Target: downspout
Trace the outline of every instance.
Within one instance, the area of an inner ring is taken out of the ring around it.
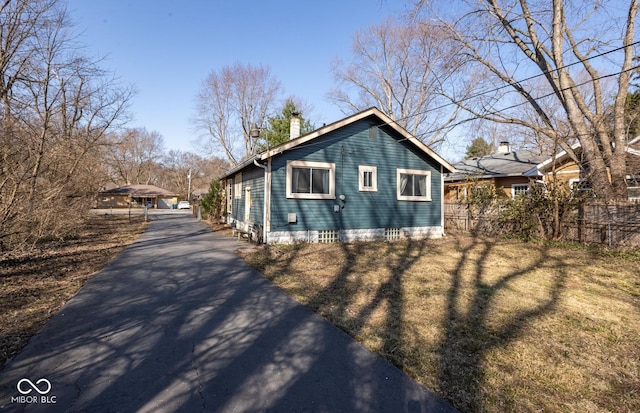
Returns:
[[[264,170],[263,193],[263,243],[267,244],[267,174],[268,170],[267,166],[258,163],[257,159],[254,159],[254,164],[258,167],[262,168]]]
[[[444,176],[445,174],[443,165],[440,165],[441,189],[441,219],[442,233],[444,237],[446,235],[445,230],[445,209],[444,188]]]

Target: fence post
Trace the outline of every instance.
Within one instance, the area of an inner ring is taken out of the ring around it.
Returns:
[[[468,204],[465,207],[465,232],[469,232],[470,230],[470,208]]]
[[[578,207],[578,221],[577,225],[578,235],[578,242],[583,243],[584,220],[584,201],[581,202],[579,202]]]

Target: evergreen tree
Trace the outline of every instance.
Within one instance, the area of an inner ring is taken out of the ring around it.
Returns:
[[[467,159],[476,157],[480,157],[490,155],[492,152],[492,145],[480,137],[475,139],[467,146],[466,151],[465,158]]]
[[[625,113],[625,121],[627,125],[628,129],[629,138],[633,138],[640,135],[640,89],[639,89],[632,93],[628,93],[626,98]]]
[[[309,120],[304,118],[301,112],[298,108],[292,98],[287,99],[281,112],[281,114],[268,118],[268,125],[265,131],[262,132],[261,141],[257,146],[257,152],[262,152],[268,149],[288,141],[290,137],[290,125],[291,119],[296,113],[300,119],[300,134],[303,135],[315,129]]]
[[[202,197],[201,202],[202,209],[205,216],[214,219],[220,217],[222,214],[222,203],[224,196],[223,189],[219,180],[213,179],[210,183],[209,192]]]

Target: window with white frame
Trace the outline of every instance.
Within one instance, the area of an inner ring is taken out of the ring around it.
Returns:
[[[590,182],[586,179],[582,178],[571,178],[573,179],[569,179],[569,185],[571,190],[575,193],[582,192],[586,192],[591,190],[591,186]]]
[[[362,165],[358,167],[359,179],[359,191],[365,191],[373,192],[377,191],[377,167],[371,166],[362,166]]]
[[[431,201],[431,172],[423,170],[397,169],[397,200],[416,201]]]
[[[331,163],[300,161],[288,161],[286,174],[287,198],[310,199],[335,199],[335,164]]]
[[[229,215],[232,211],[232,200],[233,198],[232,193],[233,183],[232,179],[227,179],[226,184],[226,191],[227,203],[226,201],[227,207],[227,212]]]
[[[240,172],[234,175],[234,198],[239,199],[242,197],[242,173]]]
[[[511,192],[512,198],[515,198],[521,196],[525,196],[529,193],[529,189],[530,185],[528,184],[513,184],[511,187]]]

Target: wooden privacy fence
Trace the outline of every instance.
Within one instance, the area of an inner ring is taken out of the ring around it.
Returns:
[[[596,243],[616,247],[620,246],[631,247],[640,246],[640,202],[628,202],[609,204],[594,202],[582,203],[573,210],[565,214],[560,226],[560,238],[567,241],[582,243]],[[477,207],[472,210],[467,203],[445,203],[445,231],[475,231],[495,235],[502,234],[517,235],[518,223],[502,218],[500,206],[489,207],[480,212]]]

